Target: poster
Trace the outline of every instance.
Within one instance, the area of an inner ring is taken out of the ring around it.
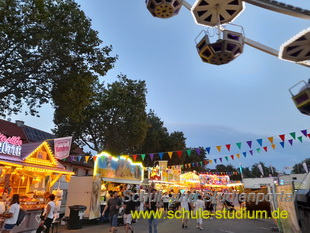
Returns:
[[[56,158],[61,160],[68,157],[70,153],[72,138],[73,137],[63,137],[65,138],[60,138],[54,139],[54,153]]]
[[[102,155],[98,155],[96,160],[95,167],[96,174],[101,177],[106,177],[110,178],[126,180],[141,181],[143,176],[143,168],[141,163],[133,163],[131,160],[124,157],[117,158],[110,156],[107,154],[100,154]]]

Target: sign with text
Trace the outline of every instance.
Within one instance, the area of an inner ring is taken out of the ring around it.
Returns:
[[[70,153],[71,144],[72,140],[72,137],[63,137],[65,138],[60,138],[54,139],[54,153],[56,158],[61,160],[68,157]]]
[[[11,155],[16,156],[21,156],[21,150],[22,140],[19,138],[21,137],[12,136],[14,137],[7,137],[4,135],[0,133],[0,153],[3,154]]]

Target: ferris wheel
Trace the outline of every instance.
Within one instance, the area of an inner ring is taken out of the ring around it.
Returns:
[[[310,20],[310,10],[308,10],[272,0],[197,0],[192,6],[186,0],[145,0],[147,8],[154,17],[163,18],[169,18],[178,14],[182,6],[186,8],[191,12],[196,23],[211,28],[216,28],[218,37],[216,41],[211,41],[209,32],[204,30],[195,38],[197,51],[203,62],[215,65],[221,65],[229,63],[240,55],[243,51],[244,43],[259,50],[284,60],[290,61],[303,66],[310,67],[310,27],[301,32],[281,45],[279,51],[245,37],[242,27],[231,23],[237,16],[241,14],[244,9],[244,2],[273,11],[306,20]],[[302,81],[296,84],[289,90],[292,96],[293,101],[300,112],[310,116],[310,78],[308,83]],[[302,83],[306,84],[294,95],[292,89]],[[238,27],[240,31],[231,30],[227,30],[227,25]]]
[[[285,60],[291,61],[303,66],[310,67],[310,38],[310,27],[286,42],[281,46],[279,51],[245,37],[241,25],[238,32],[225,29],[229,25],[238,26],[231,23],[237,16],[241,14],[244,9],[244,2],[248,3],[270,10],[280,13],[308,20],[310,19],[310,10],[308,10],[297,7],[272,0],[198,0],[192,5],[184,0],[146,0],[146,4],[147,8],[154,17],[163,18],[169,18],[178,14],[182,6],[186,8],[191,12],[196,23],[210,28],[217,28],[217,33],[218,37],[216,41],[212,43],[208,31],[204,31],[199,34],[196,39],[196,47],[199,55],[204,62],[216,65],[226,64],[238,57],[243,51],[244,43],[269,54]]]

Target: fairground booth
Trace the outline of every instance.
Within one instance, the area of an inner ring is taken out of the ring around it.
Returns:
[[[134,162],[127,156],[113,156],[105,152],[103,152],[93,157],[95,159],[93,177],[72,177],[72,178],[69,184],[68,193],[67,205],[83,205],[87,207],[84,213],[84,218],[91,219],[99,218],[101,215],[102,209],[105,205],[109,195],[108,191],[119,191],[121,193],[127,189],[138,191],[143,183],[142,183],[144,175],[144,169],[141,163]],[[69,216],[69,210],[67,207],[66,212],[66,216]]]
[[[19,137],[11,137],[7,138],[4,134],[0,134],[0,191],[2,195],[2,198],[6,204],[9,204],[9,198],[14,194],[19,194],[21,206],[27,213],[22,225],[14,227],[13,232],[24,232],[33,230],[37,228],[39,224],[41,211],[45,204],[44,193],[47,192],[52,192],[51,188],[62,176],[66,176],[67,182],[74,173],[71,171],[67,170],[59,163],[54,154],[50,144],[46,141],[43,142],[23,144]],[[66,143],[65,147],[70,150],[70,146]]]

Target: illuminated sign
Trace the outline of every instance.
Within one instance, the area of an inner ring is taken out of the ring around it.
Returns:
[[[21,150],[22,140],[18,137],[12,136],[14,137],[7,137],[4,135],[0,133],[0,153],[5,154],[16,156],[21,156]]]

